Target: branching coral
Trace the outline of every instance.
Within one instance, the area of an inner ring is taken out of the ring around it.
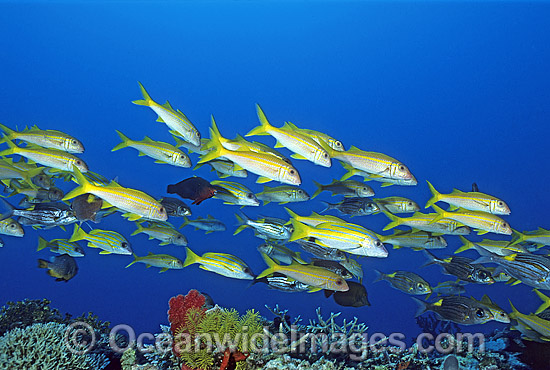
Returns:
[[[104,355],[88,355],[70,351],[65,340],[67,329],[66,325],[51,322],[45,324],[39,323],[31,325],[25,328],[16,328],[4,334],[0,339],[0,369],[51,370],[91,370],[102,370],[110,363]],[[69,332],[69,338],[75,333]]]

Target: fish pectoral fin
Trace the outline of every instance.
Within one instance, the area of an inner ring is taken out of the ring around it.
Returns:
[[[160,242],[159,246],[169,245],[171,243],[167,241],[165,241],[161,243]]]
[[[312,293],[322,290],[322,288],[320,287],[310,286],[308,290],[308,293]]]
[[[135,214],[127,212],[128,213],[124,213],[122,216],[126,218],[130,221],[134,221],[138,220],[142,218],[142,216]]]
[[[204,269],[202,270],[210,271],[208,268],[203,265],[199,265],[199,268]]]
[[[477,235],[483,235],[488,233],[490,231],[479,229],[475,229],[476,232],[477,230]]]
[[[156,122],[165,123],[163,119],[159,116],[156,121]]]
[[[146,154],[140,151],[138,152],[138,156],[146,156]]]
[[[275,148],[283,148],[286,146],[282,145],[279,141],[277,141],[274,147]]]
[[[161,164],[169,164],[168,162],[160,160],[155,160],[154,163]]]
[[[256,181],[256,183],[261,183],[259,184],[266,183],[274,180],[264,176],[260,176]]]
[[[307,158],[299,154],[295,154],[297,153],[293,154],[290,157],[294,159],[307,160]]]
[[[162,268],[159,272],[160,273],[165,272],[169,269],[165,267],[166,268]]]
[[[98,253],[104,255],[107,254],[113,254],[109,251],[108,251],[102,250],[104,251],[102,251]]]

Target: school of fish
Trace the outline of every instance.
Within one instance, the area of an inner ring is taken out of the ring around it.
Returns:
[[[185,269],[194,264],[205,270],[230,278],[249,280],[283,292],[314,292],[322,290],[339,305],[353,307],[370,306],[363,280],[363,268],[357,257],[386,258],[389,254],[387,246],[392,245],[394,254],[402,247],[424,252],[427,265],[439,265],[443,274],[451,275],[453,280],[431,284],[414,271],[376,271],[378,281],[386,281],[392,288],[412,296],[418,304],[417,316],[432,310],[442,320],[468,325],[494,321],[509,323],[527,339],[541,342],[550,341],[550,298],[540,291],[550,290],[550,259],[538,250],[550,244],[550,230],[540,229],[520,232],[503,219],[512,212],[504,200],[479,191],[476,184],[470,192],[454,189],[449,193],[440,193],[429,180],[426,184],[433,196],[424,204],[434,212],[423,213],[419,204],[411,199],[395,196],[375,197],[375,189],[364,182],[380,182],[381,191],[390,186],[417,186],[417,179],[404,163],[386,154],[363,150],[353,145],[346,150],[343,143],[329,135],[288,122],[281,127],[272,124],[260,106],[255,105],[260,125],[233,139],[224,138],[212,115],[208,138],[204,138],[187,116],[168,102],[159,105],[139,82],[142,99],[133,101],[136,105],[150,108],[173,136],[174,143],[156,141],[147,136],[140,140],[115,130],[121,141],[112,151],[132,148],[159,163],[183,168],[188,177],[166,190],[196,204],[211,197],[229,205],[257,207],[271,203],[283,204],[310,201],[326,191],[343,198],[335,202],[324,202],[324,211],[307,215],[287,208],[288,219],[265,216],[251,217],[242,211],[234,213],[239,226],[232,231],[234,235],[249,229],[261,240],[257,249],[267,266],[257,276],[243,259],[232,254],[209,251],[195,252],[180,229],[189,225],[206,233],[227,231],[226,225],[212,216],[190,219],[192,211],[186,203],[175,197],[150,195],[142,190],[124,187],[92,170],[78,155],[84,152],[84,143],[65,133],[35,126],[19,131],[1,124],[3,149],[0,153],[0,180],[4,185],[4,198],[24,196],[17,205],[1,199],[0,234],[23,238],[25,226],[42,230],[72,225],[72,234],[65,239],[48,240],[40,235],[36,250],[48,249],[58,255],[49,260],[39,259],[37,265],[58,281],[70,281],[78,272],[77,261],[88,253],[79,241],[105,255],[114,254],[134,256],[126,267],[139,263],[165,271],[171,269]],[[479,300],[465,295],[467,284],[493,284],[500,282],[513,285],[522,283],[534,288],[543,303],[535,313],[522,314],[511,303],[512,313],[507,313],[486,295]],[[101,223],[107,217],[118,212],[136,227],[131,236],[142,234],[158,241],[158,246],[173,245],[186,247],[186,258],[182,260],[168,254],[150,252],[142,257],[134,254],[129,240],[115,230],[92,228],[88,222]],[[325,168],[333,167],[335,158],[347,172],[342,178],[323,184],[311,180],[317,189],[311,196],[300,186],[304,180],[291,160],[306,160]],[[371,230],[348,219],[377,214],[385,215],[390,221],[382,230]],[[256,183],[279,182],[256,193],[241,183],[226,178],[244,178],[257,175]],[[459,238],[464,245],[443,257],[436,257],[429,250],[448,248],[447,238]],[[196,169],[207,163],[219,178],[211,181],[192,176],[193,161]],[[467,238],[473,231],[482,236],[489,233],[507,235],[508,239],[473,241]],[[247,138],[263,135],[275,138],[274,148]],[[57,181],[76,183],[67,194],[53,184]],[[478,259],[456,255],[467,250],[478,251]],[[424,301],[413,296],[434,295],[436,300]],[[172,223],[177,216],[184,220],[179,228]],[[281,147],[291,151],[290,157],[278,152]],[[322,214],[326,211],[337,212],[339,216]],[[401,226],[390,234],[382,232]],[[364,181],[355,180],[352,176],[362,177]]]

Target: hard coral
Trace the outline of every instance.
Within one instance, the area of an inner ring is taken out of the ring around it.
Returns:
[[[196,290],[193,289],[188,292],[186,296],[179,295],[170,299],[169,302],[168,319],[171,325],[170,326],[172,334],[175,335],[177,330],[187,325],[187,312],[192,308],[201,310],[204,312],[203,306],[205,302],[205,297]]]
[[[26,300],[15,302],[7,302],[7,304],[0,309],[0,335],[16,327],[24,328],[25,327],[37,323],[57,322],[61,323],[68,322],[71,316],[67,314],[63,315],[56,309],[49,307],[51,301],[46,299],[36,300],[24,299]]]

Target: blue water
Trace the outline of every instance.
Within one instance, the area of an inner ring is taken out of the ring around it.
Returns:
[[[157,164],[130,148],[110,153],[119,140],[115,128],[138,140],[147,135],[156,140],[173,142],[165,125],[155,122],[156,116],[151,110],[129,103],[141,97],[137,82],[141,81],[156,101],[169,101],[188,116],[205,138],[213,113],[224,137],[245,134],[258,124],[254,104],[260,103],[272,123],[279,127],[285,121],[331,134],[346,145],[387,154],[404,162],[418,179],[418,187],[382,187],[372,182],[377,196],[406,195],[423,206],[429,197],[426,179],[444,193],[455,187],[467,192],[475,181],[482,191],[504,199],[513,211],[506,219],[519,231],[550,227],[546,211],[550,208],[548,151],[550,100],[550,6],[543,2],[488,2],[483,4],[444,2],[312,2],[192,1],[188,2],[97,2],[65,3],[3,2],[0,6],[0,122],[10,127],[36,124],[41,128],[62,130],[82,140],[87,150],[81,155],[91,170],[157,197],[165,196],[166,186],[196,174],[212,181],[217,177],[206,166],[196,171]],[[35,266],[37,258],[49,258],[49,251],[36,252],[38,234],[48,239],[69,237],[72,227],[66,230],[35,231],[27,227],[25,238],[2,236],[6,246],[0,250],[0,305],[10,300],[47,297],[53,306],[76,315],[89,310],[114,324],[131,324],[137,332],[157,332],[159,323],[166,324],[167,299],[195,288],[209,293],[218,304],[242,311],[253,307],[270,318],[264,304],[287,307],[291,316],[314,317],[318,305],[324,313],[341,311],[344,318],[356,316],[370,326],[369,332],[403,332],[409,337],[419,332],[414,319],[416,306],[412,299],[384,282],[373,284],[375,268],[388,273],[401,268],[418,272],[433,285],[452,278],[433,266],[420,269],[426,258],[419,252],[391,249],[388,259],[361,259],[372,307],[343,308],[322,294],[286,294],[200,270],[197,265],[160,274],[139,263],[125,270],[131,256],[101,255],[86,247],[87,257],[78,260],[80,271],[69,283],[56,282]],[[192,207],[194,218],[211,214],[227,224],[227,232],[208,234],[188,228],[183,229],[194,252],[215,251],[233,253],[246,261],[257,274],[266,267],[256,249],[260,242],[249,229],[234,237],[236,207],[223,205],[216,199]],[[539,303],[529,287],[500,285],[467,285],[467,293],[479,299],[485,293],[507,310],[509,298],[521,312],[532,312]],[[186,250],[175,246],[160,247],[142,234],[130,237],[135,225],[116,215],[93,227],[115,230],[128,237],[136,254],[168,253],[183,259]],[[328,169],[295,159],[306,192],[314,193],[313,179],[324,184],[346,173],[337,161]],[[327,192],[312,201],[289,206],[300,215],[323,209],[320,200],[333,201]],[[246,214],[287,217],[282,206],[245,207]],[[352,220],[379,233],[388,220],[382,215],[356,218]],[[464,330],[489,332],[506,324],[494,322]],[[440,257],[451,253],[462,243],[450,235],[448,250],[434,252]],[[258,193],[262,188],[251,174],[248,179],[235,179]],[[276,140],[267,136],[254,139],[273,146]],[[72,182],[61,185],[67,191],[73,187]],[[181,219],[171,219],[179,227]]]

